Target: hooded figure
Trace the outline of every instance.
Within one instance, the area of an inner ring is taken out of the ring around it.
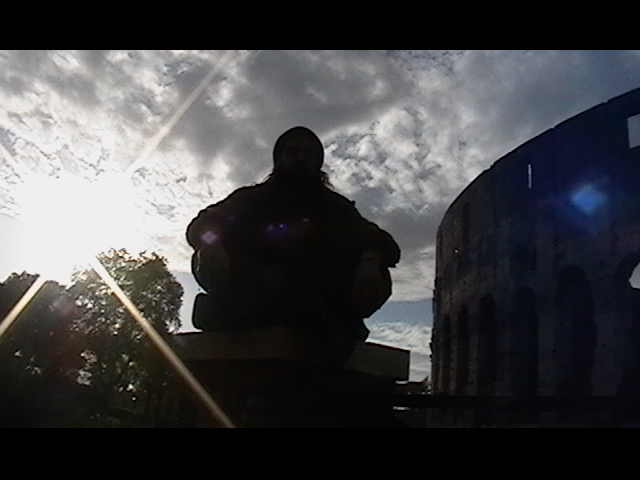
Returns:
[[[287,325],[320,349],[335,348],[350,352],[355,341],[365,341],[369,332],[362,321],[380,307],[391,295],[391,282],[388,268],[396,265],[400,256],[399,247],[390,235],[360,215],[353,203],[329,187],[326,174],[322,170],[324,153],[322,143],[312,131],[304,127],[295,127],[282,134],[276,142],[273,153],[274,169],[264,182],[237,190],[223,200],[202,210],[187,228],[187,240],[194,249],[192,268],[195,278],[207,293],[197,296],[193,319],[194,326],[203,330],[240,331],[260,326]]]

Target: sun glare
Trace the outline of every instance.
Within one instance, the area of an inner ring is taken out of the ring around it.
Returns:
[[[91,257],[110,248],[138,248],[140,235],[139,230],[138,211],[134,202],[133,187],[129,178],[124,175],[112,174],[103,174],[92,181],[76,176],[69,175],[59,178],[39,177],[24,183],[15,194],[20,213],[19,219],[24,226],[26,241],[22,247],[29,256],[39,273],[49,278],[63,282],[67,282],[74,267],[87,264]]]

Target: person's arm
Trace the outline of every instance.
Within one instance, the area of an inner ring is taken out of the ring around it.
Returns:
[[[204,247],[211,245],[221,239],[225,226],[225,213],[220,201],[220,203],[212,205],[201,211],[188,225],[186,233],[187,241],[192,248],[196,251]]]
[[[374,249],[363,251],[356,266],[352,283],[350,298],[351,307],[354,313],[360,318],[367,318],[380,308],[388,299],[391,294],[391,281],[388,269],[379,252]]]
[[[187,242],[195,251],[192,258],[192,271],[199,284],[208,292],[218,291],[224,287],[230,267],[230,258],[224,246],[224,239],[227,233],[229,220],[228,198],[202,210],[189,224],[186,232]]]
[[[401,252],[397,243],[390,234],[362,216],[355,206],[354,202],[348,200],[342,196],[344,200],[342,217],[348,226],[344,231],[355,243],[360,259],[373,259],[379,262],[380,265],[386,267],[395,267],[399,261]]]
[[[380,228],[374,223],[363,218],[350,201],[350,226],[348,233],[355,240],[357,259],[350,295],[350,302],[352,311],[361,318],[368,318],[387,301],[391,294],[391,280],[388,268],[393,267],[397,264],[400,258],[400,248],[391,235]]]
[[[360,228],[359,234],[361,245],[361,260],[370,259],[377,261],[381,266],[388,267],[395,267],[400,259],[400,248],[396,242],[390,234],[373,223],[363,219],[364,224]]]

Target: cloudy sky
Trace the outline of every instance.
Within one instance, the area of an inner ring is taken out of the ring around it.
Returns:
[[[389,303],[369,321],[370,339],[412,350],[412,379],[420,379],[427,375],[436,229],[447,206],[468,183],[500,157],[527,140],[581,111],[640,86],[640,51],[0,51],[0,225],[0,281],[13,271],[36,271],[63,279],[69,266],[85,256],[110,247],[126,247],[131,251],[152,250],[163,254],[186,289],[185,315],[196,290],[189,273],[190,250],[184,239],[185,227],[200,209],[225,197],[237,187],[261,181],[271,169],[271,149],[278,135],[294,125],[306,125],[318,133],[326,148],[325,168],[336,190],[353,199],[362,214],[390,232],[402,247],[402,260],[393,273],[394,293]]]

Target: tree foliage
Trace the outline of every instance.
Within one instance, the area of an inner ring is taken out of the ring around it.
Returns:
[[[98,256],[101,263],[130,299],[159,332],[167,333],[177,331],[180,326],[179,314],[183,289],[167,269],[166,260],[158,254],[142,252],[139,256],[133,256],[123,249],[117,250],[113,249]],[[94,314],[98,314],[102,321],[84,325],[90,329],[108,326],[114,335],[126,322],[127,314],[124,307],[93,270],[75,271],[72,278],[73,284],[69,291],[76,296],[78,305],[86,307]]]
[[[0,425],[31,426],[49,426],[52,419],[67,420],[61,408],[72,396],[82,391],[81,373],[86,364],[82,354],[87,346],[84,337],[73,331],[71,321],[79,312],[73,298],[62,285],[48,280],[22,312],[12,327],[0,341],[0,421]],[[0,320],[5,316],[33,283],[38,276],[24,272],[10,275],[0,286]]]
[[[92,269],[74,272],[72,286],[67,288],[55,282],[46,282],[4,337],[0,339],[0,382],[3,388],[0,394],[0,423],[9,425],[22,422],[26,426],[61,426],[65,424],[97,426],[108,424],[108,412],[116,406],[133,411],[150,411],[160,400],[171,376],[170,367],[121,303]],[[169,272],[164,258],[154,253],[129,254],[126,250],[111,250],[98,256],[101,262],[126,294],[163,337],[170,341],[170,334],[179,328],[182,287]],[[38,276],[24,273],[13,274],[0,284],[0,321]]]
[[[91,384],[112,402],[137,410],[148,410],[166,384],[168,375],[167,366],[143,331],[118,299],[92,269],[75,272],[71,289],[77,303],[86,313],[76,324],[76,329],[85,333],[90,341],[89,371]],[[129,298],[146,318],[165,339],[180,326],[179,314],[183,289],[167,269],[165,259],[154,253],[143,253],[136,257],[131,255],[125,250],[111,250],[98,256],[99,260]]]

